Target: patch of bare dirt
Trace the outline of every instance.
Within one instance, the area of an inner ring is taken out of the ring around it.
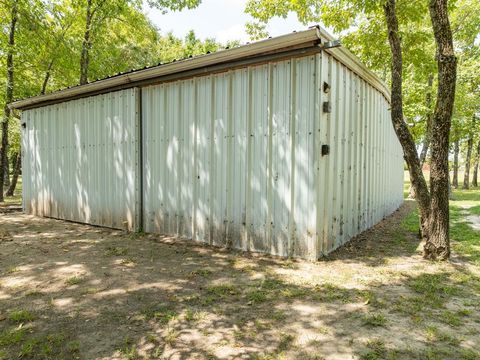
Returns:
[[[250,256],[197,246],[156,235],[141,235],[13,213],[0,214],[0,239],[7,238],[12,241],[0,241],[0,358],[135,359],[248,359],[252,358],[329,359],[381,358],[394,356],[407,359],[427,357],[432,354],[440,358],[458,358],[480,354],[478,334],[480,329],[480,284],[478,268],[471,264],[428,263],[422,260],[417,237],[403,229],[401,223],[414,207],[408,202],[396,213],[326,259],[316,263]]]

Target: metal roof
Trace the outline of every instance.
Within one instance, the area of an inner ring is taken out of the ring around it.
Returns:
[[[222,64],[226,65],[243,60],[255,58],[264,55],[286,52],[296,49],[317,48],[320,52],[324,43],[334,40],[335,38],[318,25],[306,30],[292,33],[208,54],[198,56],[125,73],[120,73],[116,75],[82,85],[78,85],[50,93],[15,101],[8,105],[13,109],[22,109],[40,107],[48,104],[62,102],[75,98],[104,93],[122,88],[127,88],[136,86],[147,81],[156,79],[160,81],[167,76],[185,73],[189,71],[207,68],[216,65]],[[356,56],[342,47],[323,49],[367,81],[384,95],[390,102],[390,92],[386,85],[372,72],[363,65]]]

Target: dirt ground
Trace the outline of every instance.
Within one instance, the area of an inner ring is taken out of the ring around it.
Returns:
[[[434,263],[421,260],[420,245],[414,231],[416,218],[411,216],[414,204],[407,201],[399,211],[328,258],[316,263],[252,256],[192,245],[156,235],[135,234],[25,215],[14,210],[0,213],[0,359],[283,359],[480,359],[480,264],[456,252],[450,263]]]

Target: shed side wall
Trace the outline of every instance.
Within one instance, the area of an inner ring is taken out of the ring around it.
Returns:
[[[25,125],[23,132],[23,158],[24,170],[23,196],[25,213],[135,231],[138,227],[138,172],[137,111],[137,88],[67,102],[24,111],[21,118]]]
[[[327,179],[320,187],[319,194],[324,194],[323,203],[324,214],[321,231],[322,235],[319,255],[330,252],[365,230],[371,227],[396,210],[403,203],[403,153],[391,123],[389,104],[382,94],[367,82],[331,56],[323,54],[321,78],[331,85],[331,91],[324,97],[332,104],[332,112],[323,118],[326,129],[323,133],[327,134],[327,141],[330,145],[330,156],[326,157],[324,166]]]

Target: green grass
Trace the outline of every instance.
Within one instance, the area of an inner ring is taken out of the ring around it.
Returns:
[[[250,303],[259,303],[267,301],[268,297],[266,292],[261,290],[255,289],[254,289],[247,294],[247,298]]]
[[[465,213],[472,213],[471,209],[462,209],[460,205],[452,204],[450,207],[450,219],[451,223],[450,234],[451,240],[454,241],[453,246],[456,251],[466,257],[473,262],[480,264],[480,232],[473,229],[470,224],[468,224],[465,218]]]
[[[80,349],[80,343],[77,341],[70,341],[62,333],[53,333],[39,336],[30,330],[24,327],[16,327],[0,333],[0,354],[6,359],[6,353],[11,355],[7,358],[36,359],[65,359],[78,358],[78,353]]]
[[[67,278],[65,282],[68,286],[78,285],[79,284],[85,280],[82,277],[74,276],[73,277]]]
[[[461,350],[460,348],[460,355],[461,359],[466,360],[478,360],[480,357],[480,352],[470,349],[466,349],[462,348]]]
[[[457,189],[453,189],[453,200],[456,201],[464,201],[473,203],[477,202],[478,204],[480,201],[480,187],[474,188],[470,188],[469,190],[465,190],[461,188],[462,184],[459,184],[459,188]]]
[[[469,212],[474,215],[479,215],[480,217],[480,204],[479,206],[475,206],[470,208],[468,211]]]
[[[129,337],[127,335],[123,341],[122,347],[121,345],[119,349],[119,350],[125,357],[125,359],[129,360],[140,359],[138,352],[133,340]]]
[[[405,230],[413,233],[417,233],[419,229],[419,224],[418,211],[416,208],[415,210],[406,216],[403,220],[401,224],[401,228]]]
[[[185,321],[190,322],[196,322],[202,320],[207,314],[204,312],[195,311],[190,309],[187,309],[185,312],[184,317],[183,317]]]
[[[284,321],[287,317],[287,315],[285,311],[279,310],[274,310],[270,312],[268,317],[276,321]]]
[[[9,313],[9,320],[14,323],[21,323],[30,322],[34,320],[34,315],[30,312],[26,310],[20,310],[15,310]]]
[[[387,323],[387,320],[385,316],[381,314],[376,314],[368,313],[370,314],[365,314],[362,318],[363,324],[367,326],[374,327],[385,327]]]
[[[173,307],[165,305],[152,305],[154,306],[147,307],[142,310],[141,313],[145,318],[147,320],[153,320],[162,324],[167,324],[171,321],[177,319],[179,315],[174,309]]]
[[[215,297],[223,298],[234,295],[238,294],[239,292],[234,284],[220,284],[216,285],[211,285],[207,287],[207,293],[210,295],[217,296]]]
[[[26,334],[26,328],[22,328],[16,327],[15,328],[7,329],[0,332],[0,348],[1,348],[17,344],[23,341],[24,338]]]
[[[440,316],[440,321],[452,327],[457,327],[461,325],[462,323],[462,318],[463,316],[457,312],[455,312],[447,310],[448,311],[443,311]]]
[[[454,336],[447,333],[441,331],[435,326],[430,325],[426,327],[425,332],[425,336],[427,340],[428,341],[434,344],[439,342],[452,346],[456,346],[460,345],[460,340]]]
[[[19,176],[15,190],[14,195],[15,196],[9,197],[4,197],[4,204],[7,205],[20,205],[22,202],[22,180],[21,176]]]
[[[465,217],[470,214],[480,216],[480,187],[465,190],[461,188],[463,184],[459,183],[459,189],[452,189],[452,199],[450,202],[450,237],[452,241],[452,249],[476,264],[480,264],[480,231],[474,230],[466,220]],[[406,216],[402,223],[402,228],[417,235],[419,229],[418,216],[418,209]],[[410,185],[407,174],[405,178],[404,187],[404,192],[406,198]]]
[[[294,335],[290,334],[282,333],[280,337],[279,343],[277,349],[277,351],[281,352],[284,351],[288,350],[294,346],[294,343],[296,339]]]
[[[434,273],[426,273],[406,278],[406,284],[412,291],[412,295],[406,295],[393,302],[393,310],[405,314],[415,323],[420,325],[425,322],[438,321],[453,330],[461,326],[473,311],[468,308],[453,310],[448,309],[446,305],[455,297],[469,296],[480,291],[480,279],[475,275],[471,273],[451,271],[441,271]],[[480,264],[480,231],[474,230],[465,218],[469,215],[480,215],[480,188],[467,190],[459,189],[453,189],[452,198],[450,202],[450,235],[453,252],[476,265]],[[444,358],[450,356],[451,347],[457,347],[460,341],[452,333],[440,332],[436,327],[427,328],[426,335],[427,340],[432,341],[432,346],[426,348],[422,356],[428,359]],[[418,210],[414,210],[401,222],[401,229],[417,236],[419,227],[418,220]],[[466,350],[461,358],[474,358],[471,351]],[[468,307],[477,306],[471,300],[463,304]],[[405,183],[405,189],[409,188],[409,184]],[[435,347],[433,343],[444,345]]]
[[[127,254],[128,250],[127,248],[123,248],[114,246],[110,246],[106,248],[106,255],[109,256],[124,256]]]
[[[180,334],[177,330],[170,328],[168,328],[164,336],[164,340],[166,344],[172,345],[175,343],[178,338]]]
[[[413,278],[409,281],[407,283],[408,286],[417,293],[423,295],[430,303],[434,303],[440,301],[439,296],[449,296],[458,293],[458,289],[454,286],[450,284],[450,273],[439,273],[433,274],[425,273]]]
[[[366,346],[367,350],[361,354],[360,355],[360,359],[365,360],[370,360],[385,359],[388,353],[388,352],[383,341],[379,339],[372,339],[368,341],[367,340]]]
[[[196,276],[203,277],[207,277],[213,273],[212,270],[208,269],[199,269],[192,271],[189,275],[189,277],[198,277]]]

